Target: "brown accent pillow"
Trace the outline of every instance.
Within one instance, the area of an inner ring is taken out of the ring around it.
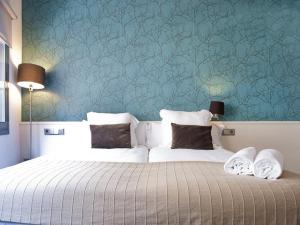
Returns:
[[[181,125],[173,123],[172,124],[172,144],[171,148],[174,149],[179,148],[194,149],[213,150],[212,137],[211,132],[212,126],[208,126],[188,125]]]
[[[131,148],[130,122],[127,124],[123,124],[101,125],[90,125],[91,135],[91,144],[92,148]]]

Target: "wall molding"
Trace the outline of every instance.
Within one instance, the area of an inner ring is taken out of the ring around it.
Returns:
[[[14,10],[13,9],[10,4],[7,0],[1,0],[0,3],[6,11],[13,21],[14,20],[18,18],[18,17]]]
[[[291,124],[300,125],[300,121],[215,121],[212,123],[221,124]],[[36,121],[31,123],[34,125],[34,124],[41,125],[45,125],[50,124],[48,125],[55,124],[77,124],[82,122],[84,121]],[[21,124],[19,125],[29,125],[29,122],[25,121],[23,121],[19,123]],[[155,122],[159,123],[161,121],[139,121],[142,122]]]

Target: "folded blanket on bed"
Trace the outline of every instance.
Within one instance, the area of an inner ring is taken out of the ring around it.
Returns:
[[[250,147],[242,149],[233,155],[225,162],[224,167],[224,171],[231,174],[240,175],[252,175],[253,173],[253,165],[256,154],[256,149],[253,147]]]
[[[261,151],[260,151],[257,156],[254,162],[254,174],[256,177],[268,179],[276,179],[280,177],[283,171],[283,156],[279,151],[272,149],[265,149]]]

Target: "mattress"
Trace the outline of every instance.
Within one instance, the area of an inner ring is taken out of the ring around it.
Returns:
[[[120,163],[89,161],[59,160],[51,160],[43,158],[38,158],[0,171],[0,221],[30,224],[75,225],[79,224],[90,225],[104,225],[145,224],[149,225],[184,224],[199,225],[203,224],[228,225],[250,224],[269,225],[273,224],[288,225],[300,224],[300,176],[286,171],[281,179],[273,181],[265,180],[249,176],[236,176],[223,173],[223,163],[211,162],[170,162],[148,163]]]
[[[175,161],[205,161],[220,162],[224,162],[229,159],[229,157],[233,155],[234,153],[223,148],[219,147],[214,150],[206,150],[184,149],[173,149],[166,147],[158,147],[151,149],[149,153],[149,162],[154,162]]]

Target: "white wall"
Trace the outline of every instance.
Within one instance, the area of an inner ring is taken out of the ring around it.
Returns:
[[[21,98],[20,89],[16,85],[16,80],[17,64],[21,63],[22,55],[22,9],[21,0],[9,0],[10,4],[13,9],[17,15],[18,18],[12,22],[12,47],[10,50],[10,57],[11,61],[10,66],[10,72],[9,95],[9,101],[10,109],[9,107],[10,129],[10,134],[6,135],[0,136],[0,168],[16,164],[16,163],[20,162],[20,156],[19,129],[19,123],[21,120]]]
[[[285,167],[294,172],[300,173],[300,121],[288,122],[284,121],[280,122],[228,122],[224,123],[226,127],[232,128],[236,128],[236,136],[231,136],[223,137],[222,140],[223,144],[226,148],[231,150],[236,151],[247,146],[253,146],[260,150],[262,149],[271,148],[277,149],[282,152],[285,158]]]
[[[236,129],[236,136],[222,136],[222,142],[224,147],[229,150],[236,151],[244,147],[253,146],[260,150],[266,148],[275,148],[282,152],[285,158],[286,163],[285,167],[289,170],[300,173],[300,122],[224,122],[223,125],[228,128],[232,128]],[[33,122],[33,155],[37,156],[41,154],[46,154],[50,152],[70,151],[70,154],[78,148],[86,148],[89,144],[90,138],[87,134],[89,131],[83,123],[79,122]],[[138,137],[139,143],[150,147],[157,146],[161,141],[162,136],[159,122],[142,122],[142,126],[139,126]],[[28,158],[29,140],[28,123],[23,122],[20,126],[22,153],[24,158]],[[44,128],[65,128],[65,136],[45,136],[43,133]],[[148,138],[144,137],[147,133]]]

